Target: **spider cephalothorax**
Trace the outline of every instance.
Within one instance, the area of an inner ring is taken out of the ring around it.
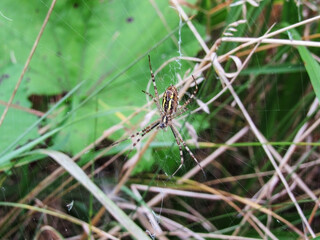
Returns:
[[[179,146],[181,163],[177,169],[172,175],[173,176],[177,173],[182,166],[183,166],[184,160],[182,149],[182,144],[190,155],[199,166],[203,172],[204,172],[200,164],[186,144],[183,139],[181,135],[174,125],[172,120],[185,112],[187,106],[195,96],[198,90],[198,87],[196,81],[192,75],[192,77],[195,83],[195,89],[193,93],[186,102],[182,106],[178,108],[179,104],[178,99],[179,99],[178,92],[175,86],[172,85],[167,88],[163,95],[163,98],[161,106],[160,103],[159,96],[154,76],[151,65],[150,57],[148,54],[149,62],[149,66],[155,94],[155,97],[150,93],[143,91],[146,94],[152,98],[157,107],[160,117],[160,118],[139,132],[132,134],[129,138],[140,136],[133,144],[133,147],[148,133],[155,129],[164,129],[169,126],[176,140],[177,145]]]

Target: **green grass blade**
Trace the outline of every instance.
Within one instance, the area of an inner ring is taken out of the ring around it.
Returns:
[[[80,88],[85,81],[83,81],[78,84],[71,90],[61,99],[51,108],[40,118],[35,122],[11,144],[0,154],[1,155],[5,154],[7,152],[12,150],[22,138],[28,134],[32,129],[36,127],[50,114],[63,103],[74,93]]]
[[[304,63],[307,72],[309,77],[315,93],[319,101],[320,101],[320,66],[317,62],[312,56],[310,52],[306,47],[302,46],[297,46],[298,51]],[[297,40],[301,40],[300,36],[296,30],[292,30],[292,33],[293,39]]]
[[[59,127],[51,131],[32,141],[13,151],[9,152],[6,154],[0,157],[0,171],[6,170],[9,169],[15,165],[15,162],[10,160],[18,157],[21,154],[31,149],[39,144],[49,137],[55,134],[60,131],[63,127]]]
[[[33,206],[25,204],[8,202],[0,202],[0,206],[11,207],[19,208],[41,213],[49,215],[72,222],[73,223],[82,226],[86,226],[89,225],[85,222],[76,218],[61,212],[54,211],[47,209]],[[103,231],[98,228],[93,226],[92,228],[93,232],[100,234],[102,236],[104,236],[114,240],[118,239],[107,233]],[[65,238],[61,238],[59,239],[63,239]],[[39,238],[34,238],[37,239]]]
[[[150,239],[141,228],[134,223],[120,208],[99,189],[83,171],[81,168],[66,155],[60,152],[51,150],[39,150],[38,152],[49,156],[52,158],[61,166],[67,171],[91,193],[122,226],[128,230],[131,234],[133,236],[140,240],[148,240]]]

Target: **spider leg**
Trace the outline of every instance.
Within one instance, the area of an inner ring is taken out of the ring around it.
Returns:
[[[162,114],[162,111],[160,107],[160,103],[159,96],[155,80],[155,76],[154,76],[151,64],[150,55],[148,55],[149,65],[151,76],[153,84],[155,95],[155,101],[158,109]]]
[[[147,95],[152,98],[157,107],[158,111],[161,112],[161,110],[160,106],[155,97],[153,97],[153,95],[148,92],[147,92],[143,90],[141,91]]]
[[[173,118],[176,118],[185,113],[185,112],[189,109],[185,107],[182,109],[183,108],[179,109],[179,111],[174,114]]]
[[[156,120],[158,121],[154,122],[142,130],[140,133],[140,138],[137,139],[135,143],[133,143],[133,147],[135,147],[137,143],[139,143],[142,138],[148,133],[150,132],[160,124],[160,120]],[[137,132],[136,135],[137,137],[139,134]],[[132,135],[133,138],[135,135]]]
[[[179,146],[180,156],[181,162],[179,166],[176,170],[172,175],[171,177],[173,177],[180,169],[183,165],[184,161],[183,153],[181,143],[179,139],[176,134],[175,129],[174,130],[173,126],[170,125],[170,127],[175,138],[178,146]]]
[[[195,83],[195,89],[194,91],[189,98],[181,107],[179,111],[179,112],[176,113],[174,117],[174,118],[178,116],[179,116],[187,110],[184,110],[189,103],[190,105],[190,103],[194,98],[198,91],[198,86],[196,81],[193,75],[192,76],[192,77]]]
[[[186,144],[182,138],[181,134],[178,131],[173,125],[170,125],[171,128],[174,133],[174,135],[178,137],[181,145],[181,142],[185,148],[188,152],[189,154],[197,164],[200,168],[204,175],[205,177],[206,175],[201,165],[189,148]],[[181,162],[183,163],[183,158],[181,158]],[[182,167],[180,166],[179,166],[178,170]],[[181,156],[181,152],[183,151],[179,150],[181,151],[180,154]],[[175,174],[177,172],[176,170]],[[178,145],[180,146],[179,143]]]
[[[122,142],[127,140],[132,139],[137,136],[140,136],[140,138],[139,138],[133,143],[133,147],[135,147],[138,142],[140,142],[140,141],[145,135],[151,131],[161,123],[159,122],[161,121],[157,120],[146,127],[140,131],[135,133],[124,139],[114,142],[111,146],[116,145]]]

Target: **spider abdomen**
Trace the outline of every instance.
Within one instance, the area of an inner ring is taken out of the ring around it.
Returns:
[[[177,89],[173,86],[169,86],[164,93],[163,98],[162,104],[163,112],[166,114],[164,115],[170,116],[176,112],[178,104],[178,94]]]

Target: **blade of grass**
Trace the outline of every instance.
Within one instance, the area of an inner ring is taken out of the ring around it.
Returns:
[[[48,22],[54,7],[56,2],[56,0],[53,0],[41,28],[37,37],[32,48],[28,58],[26,61],[25,65],[16,85],[7,105],[0,119],[0,128],[8,111],[10,106],[11,105],[19,87],[26,72],[33,56],[37,47],[41,37]]]
[[[50,114],[65,101],[83,85],[86,81],[84,80],[78,84],[61,99],[40,118],[33,124],[23,133],[11,144],[2,152],[1,151],[0,155],[6,154],[5,153],[12,150],[22,138],[26,136],[31,130],[40,124],[42,120],[43,120]],[[1,159],[0,161],[1,163]]]
[[[83,221],[71,216],[64,213],[59,212],[56,210],[54,211],[47,209],[36,207],[25,204],[18,203],[4,202],[0,202],[0,206],[17,207],[15,208],[27,209],[33,211],[42,213],[57,217],[61,219],[63,219],[79,225],[81,226],[85,225],[89,228],[89,224]],[[92,231],[98,234],[102,237],[107,237],[111,239],[118,239],[107,233],[103,231],[96,227],[92,226]]]
[[[316,95],[318,100],[320,101],[320,75],[319,77],[320,70],[320,66],[317,62],[312,56],[309,50],[304,46],[297,46],[298,51],[304,63],[307,72]],[[299,34],[296,30],[297,29],[293,29],[289,31],[292,33],[292,37],[297,40],[300,40],[301,38]]]
[[[256,126],[252,120],[248,112],[244,106],[242,102],[234,90],[230,82],[226,77],[224,73],[224,69],[221,66],[217,59],[213,55],[213,65],[216,72],[219,76],[224,81],[228,88],[230,92],[233,96],[238,106],[245,117],[253,132],[260,142],[263,142],[264,138],[262,134],[258,130]],[[305,216],[303,212],[290,189],[288,184],[286,180],[281,172],[267,146],[263,145],[262,147],[276,171],[283,184],[286,189],[288,194],[295,206],[302,220],[311,236],[315,237],[313,230],[307,221]],[[246,59],[243,64],[242,69],[246,64],[246,62],[250,59],[252,54],[261,42],[258,42]],[[270,28],[264,36],[265,38],[271,29]],[[237,71],[241,72],[241,68]],[[236,74],[234,78],[238,77]]]
[[[4,155],[5,156],[0,157],[0,172],[8,169],[14,166],[15,164],[15,162],[10,160],[18,157],[18,156],[26,151],[31,149],[42,142],[49,137],[55,134],[60,131],[63,127],[59,127],[49,132],[21,147]]]
[[[149,239],[143,230],[132,221],[113,201],[104,194],[102,190],[99,189],[83,171],[77,164],[73,162],[71,158],[64,154],[60,152],[51,150],[46,150],[42,149],[37,152],[50,156],[52,158],[67,171],[79,182],[100,202],[119,223],[131,233],[131,235],[135,237],[140,240],[149,240]]]

